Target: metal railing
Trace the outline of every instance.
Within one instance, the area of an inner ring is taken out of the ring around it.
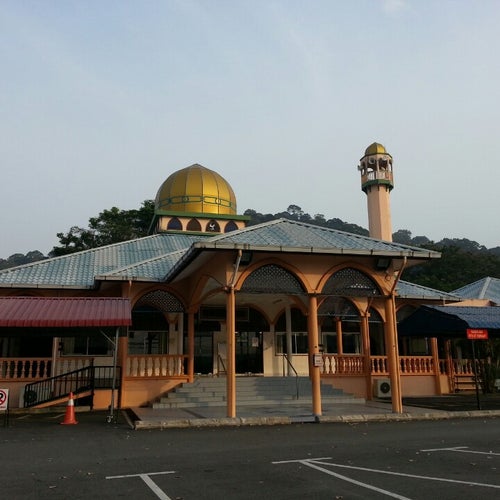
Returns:
[[[35,406],[57,400],[68,396],[71,392],[75,395],[87,392],[89,392],[92,397],[95,389],[115,389],[119,387],[121,377],[120,374],[120,367],[116,367],[116,374],[113,366],[90,366],[45,379],[40,381],[27,384],[24,391],[24,407],[26,408]]]
[[[286,360],[287,364],[295,374],[296,390],[296,395],[295,399],[299,400],[299,378],[298,373],[294,366],[289,358],[288,354],[284,353],[283,354],[283,359]],[[284,373],[282,374],[285,375]],[[283,371],[284,372],[284,368]]]

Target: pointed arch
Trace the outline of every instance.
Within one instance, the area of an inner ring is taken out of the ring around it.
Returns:
[[[211,219],[211,220],[207,222],[205,230],[206,232],[210,232],[219,233],[220,231],[220,226],[218,222],[214,219]]]
[[[183,229],[181,221],[177,217],[173,217],[168,223],[167,228],[167,230],[181,230]]]
[[[324,285],[321,294],[328,295],[354,297],[370,297],[381,296],[380,289],[373,279],[359,270],[351,267],[346,267],[336,272],[328,279]]]
[[[201,226],[200,222],[196,219],[192,218],[188,223],[186,229],[188,231],[197,231],[197,232],[201,231]]]
[[[175,295],[163,290],[154,290],[147,293],[138,299],[133,308],[144,306],[152,307],[164,313],[175,312],[184,312],[185,308],[181,301]]]
[[[276,293],[295,294],[303,294],[305,291],[303,285],[295,275],[281,266],[274,264],[267,264],[256,269],[247,276],[242,285],[240,291],[247,293],[268,293],[272,294]]]
[[[233,221],[228,221],[224,228],[224,232],[226,233],[237,230],[238,228],[237,224]]]

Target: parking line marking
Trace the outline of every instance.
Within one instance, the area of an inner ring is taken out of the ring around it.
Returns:
[[[324,458],[294,460],[275,462],[271,463],[276,464],[291,463],[296,462],[311,467],[316,468],[328,474],[344,479],[344,477],[323,469],[319,467],[320,465],[369,472],[404,477],[457,484],[462,484],[466,485],[483,487],[496,489],[500,489],[500,485],[485,483],[481,483],[470,481],[465,481],[429,476],[422,476],[404,473],[367,468],[327,462],[323,462],[323,460],[330,460],[332,457],[326,457]],[[363,485],[364,483],[355,482],[357,484]],[[347,478],[346,480],[353,482],[354,481]],[[371,488],[369,484],[365,486]]]
[[[485,452],[470,450],[465,446],[460,446],[462,447],[440,448],[420,450],[422,452],[430,452],[445,451],[449,451],[463,453],[476,454],[492,456],[500,456],[500,453],[496,453],[491,451],[487,452]]]
[[[150,476],[157,475],[173,474],[176,471],[166,471],[162,472],[156,472],[125,475],[111,476],[107,476],[106,479],[120,479],[134,477],[139,477],[155,494],[160,500],[171,500],[171,498],[163,492],[159,486],[152,480]]]
[[[389,491],[352,479],[319,466],[312,460],[306,460],[301,462],[302,464],[311,468],[315,469],[342,480],[356,485],[361,487],[381,493],[387,496],[395,498],[399,500],[411,500],[411,499]],[[334,464],[328,464],[329,465],[336,465]]]

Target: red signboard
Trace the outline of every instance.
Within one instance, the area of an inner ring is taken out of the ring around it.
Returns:
[[[467,339],[474,340],[487,340],[488,338],[488,330],[486,329],[468,329],[466,330],[467,334]]]

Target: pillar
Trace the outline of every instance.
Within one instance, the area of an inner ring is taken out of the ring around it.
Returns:
[[[367,399],[370,400],[372,399],[372,386],[371,365],[371,361],[370,356],[371,352],[369,332],[369,313],[367,312],[361,316],[361,323],[360,323],[362,339],[363,351],[364,365],[364,369],[366,380],[366,389]]]
[[[399,355],[398,350],[394,295],[392,294],[385,299],[385,314],[386,318],[385,327],[385,334],[386,352],[388,364],[389,375],[391,383],[392,398],[392,409],[394,413],[403,413],[400,377]]]
[[[321,389],[320,366],[315,366],[314,359],[315,355],[320,355],[319,346],[318,320],[317,317],[317,297],[314,295],[309,295],[309,302],[308,327],[308,342],[310,362],[309,361],[310,372],[310,376],[312,387],[312,407],[314,416],[321,416],[322,412],[321,406]]]
[[[235,315],[235,296],[234,287],[230,286],[227,291],[226,306],[226,324],[227,346],[227,377],[226,381],[227,399],[227,416],[230,418],[236,418],[236,387],[235,352],[235,332],[236,328]]]
[[[190,311],[188,313],[188,326],[187,324],[188,343],[187,347],[188,353],[187,373],[188,377],[188,380],[191,384],[194,380],[194,363],[195,345],[194,336],[195,332],[194,323],[194,312]]]

